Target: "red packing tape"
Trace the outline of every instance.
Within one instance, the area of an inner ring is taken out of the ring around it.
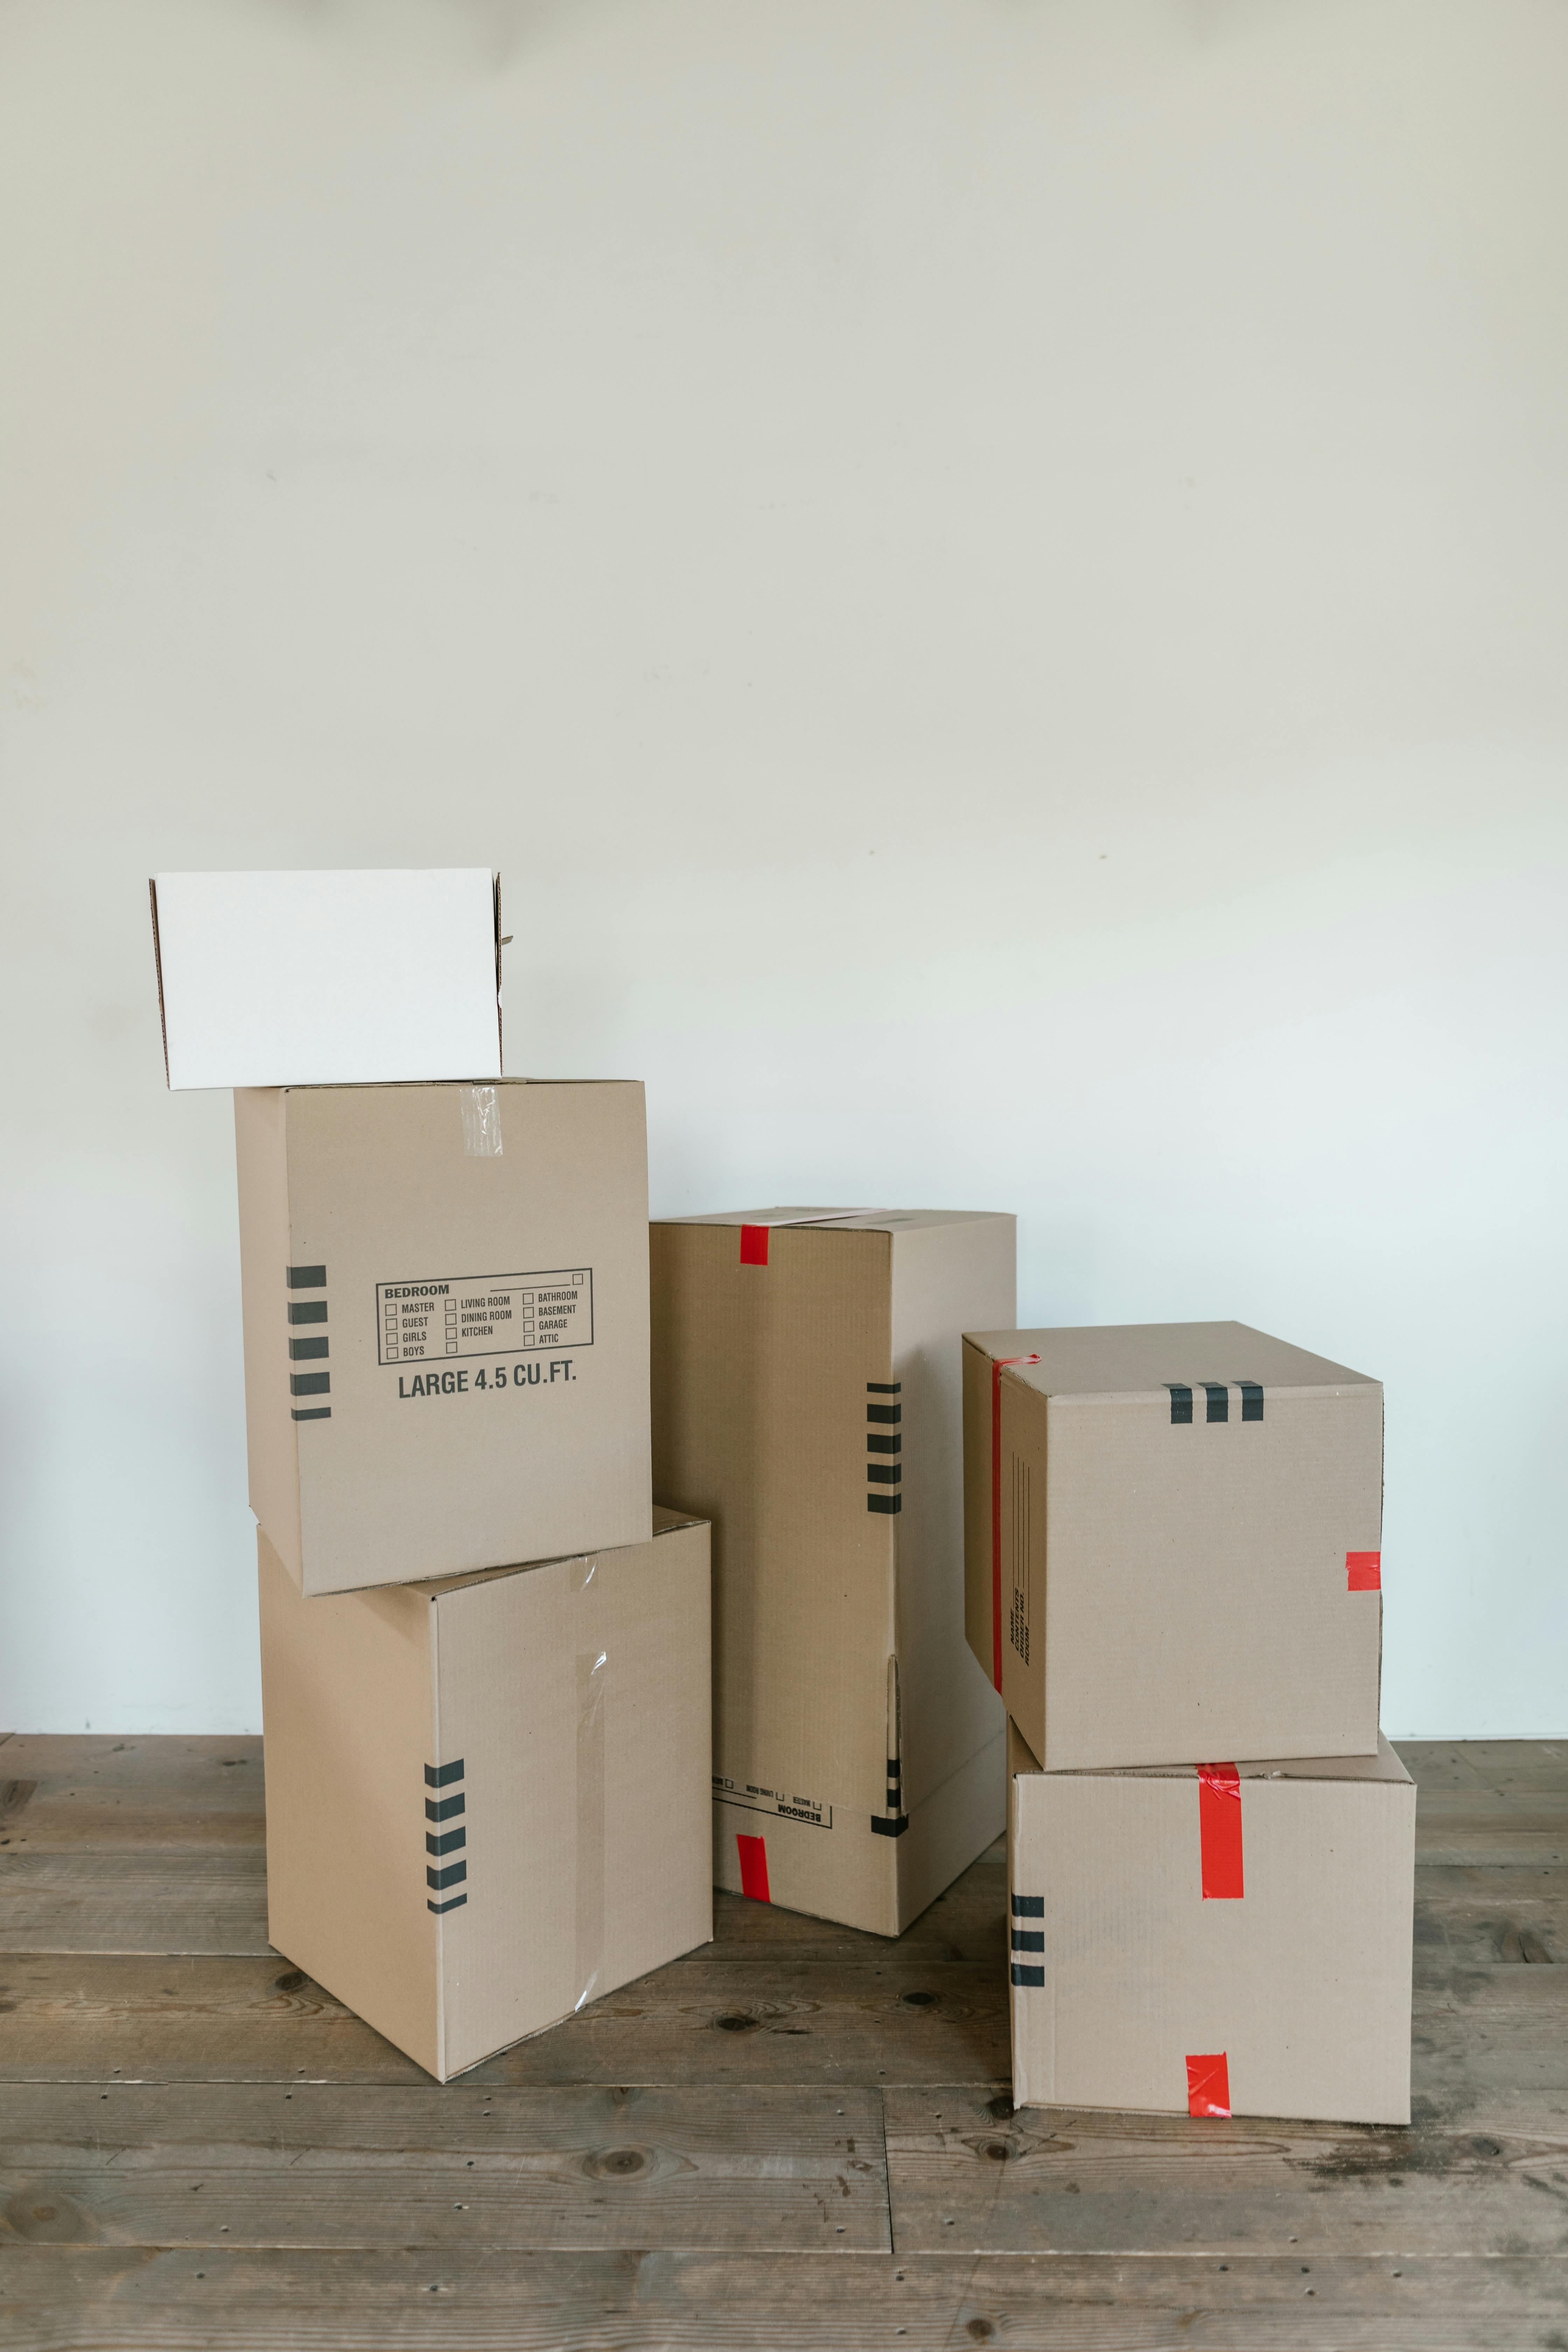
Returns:
[[[1347,1589],[1352,1591],[1381,1590],[1381,1551],[1346,1551]]]
[[[1236,1763],[1215,1763],[1198,1767],[1198,1785],[1202,1894],[1204,1900],[1244,1898],[1241,1786]]]
[[[1007,1365],[1039,1362],[1037,1353],[1009,1359],[992,1360],[991,1464],[991,1521],[993,1628],[993,1675],[995,1690],[1002,1692],[1002,1641],[1001,1437],[1000,1427],[1000,1372]]]
[[[1231,2114],[1227,2057],[1224,2052],[1208,2054],[1188,2054],[1185,2061],[1187,2075],[1189,2114],[1194,2116],[1228,2117]]]
[[[742,1894],[745,1897],[771,1904],[764,1836],[737,1833],[736,1841],[738,1849]]]
[[[767,1265],[769,1261],[769,1228],[764,1225],[753,1225],[742,1224],[740,1229],[740,1263],[743,1265]]]

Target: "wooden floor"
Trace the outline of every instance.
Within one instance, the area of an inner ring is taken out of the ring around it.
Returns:
[[[715,1943],[441,2089],[267,1946],[260,1749],[257,1740],[13,1738],[0,1742],[0,2346],[53,2352],[95,2347],[1050,2347],[1056,2352],[1308,2347],[1568,2351],[1568,1741],[1405,1746],[1421,1787],[1412,2130],[1012,2110],[1007,2095],[1002,1851],[992,1851],[896,1945],[721,1895]]]

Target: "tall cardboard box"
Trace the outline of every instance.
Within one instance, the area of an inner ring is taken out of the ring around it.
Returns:
[[[1382,1387],[1377,1381],[1237,1323],[969,1331],[963,1347],[967,1636],[1029,1746],[1048,1770],[1205,1761],[1215,1756],[1316,1757],[1376,1753],[1381,1649]]]
[[[710,1570],[707,1527],[659,1511],[657,1533],[642,1546],[472,1577],[305,1600],[263,1534],[259,1541],[269,1937],[276,1948],[442,2082],[710,1937],[709,1666]]]
[[[1393,1749],[1380,1738],[1376,1755],[1101,1772],[1046,1772],[1010,1726],[1009,1891],[1015,2104],[1408,2124],[1415,1790]]]
[[[714,1870],[720,1885],[889,1936],[900,1932],[1003,1828],[1003,1711],[963,1641],[959,1335],[967,1323],[1013,1311],[1015,1220],[992,1213],[773,1209],[658,1223],[652,1229],[654,1465],[657,1492],[714,1523]]]
[[[307,1595],[417,1580],[648,1540],[650,1528],[646,1120],[640,1083],[494,1083],[241,1089],[236,1096],[250,1505],[279,1556]]]

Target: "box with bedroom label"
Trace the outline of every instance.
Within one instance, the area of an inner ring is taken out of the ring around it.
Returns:
[[[963,1344],[967,1637],[1024,1738],[1047,1770],[1204,1761],[1216,1755],[1324,1756],[1376,1754],[1381,1654],[1382,1388],[1378,1381],[1236,1322],[969,1332]]]
[[[714,1552],[714,1871],[720,1886],[889,1936],[900,1933],[1003,1829],[1004,1714],[963,1639],[960,1336],[966,1324],[1014,1313],[1015,1220],[1001,1213],[783,1208],[662,1222],[651,1229],[655,1490],[712,1522]]]
[[[241,1089],[235,1094],[250,1504],[277,1554],[307,1595],[443,1576],[648,1540],[650,1524],[646,1124],[641,1084],[502,1081],[481,1085],[447,1083]]]
[[[711,1936],[709,1529],[675,1513],[657,1512],[654,1537],[644,1545],[463,1578],[305,1600],[263,1534],[259,1545],[269,1939],[281,1953],[442,2082],[707,1940]]]
[[[1009,1959],[1015,2104],[1406,2125],[1409,2120],[1415,1787],[1385,1740],[1373,1755],[1091,1772],[1044,1772],[1014,1726],[1009,1726]]]

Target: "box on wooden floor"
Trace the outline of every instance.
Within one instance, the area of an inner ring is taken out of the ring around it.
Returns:
[[[305,1600],[263,1535],[259,1540],[269,1938],[279,1951],[442,2082],[710,1937],[710,1531],[702,1523],[658,1511],[657,1534],[645,1545],[470,1577]]]
[[[968,1322],[1014,1310],[1015,1220],[992,1213],[775,1209],[657,1223],[652,1231],[655,1491],[713,1521],[715,1590],[714,1870],[719,1885],[889,1936],[915,1917],[1003,1828],[1003,1711],[963,1641],[960,1334]]]
[[[1008,1871],[1013,2065],[1015,2104],[1408,2124],[1410,2113],[1411,1991],[1415,1789],[1386,1740],[1373,1756],[1047,1773],[1010,1724]]]

